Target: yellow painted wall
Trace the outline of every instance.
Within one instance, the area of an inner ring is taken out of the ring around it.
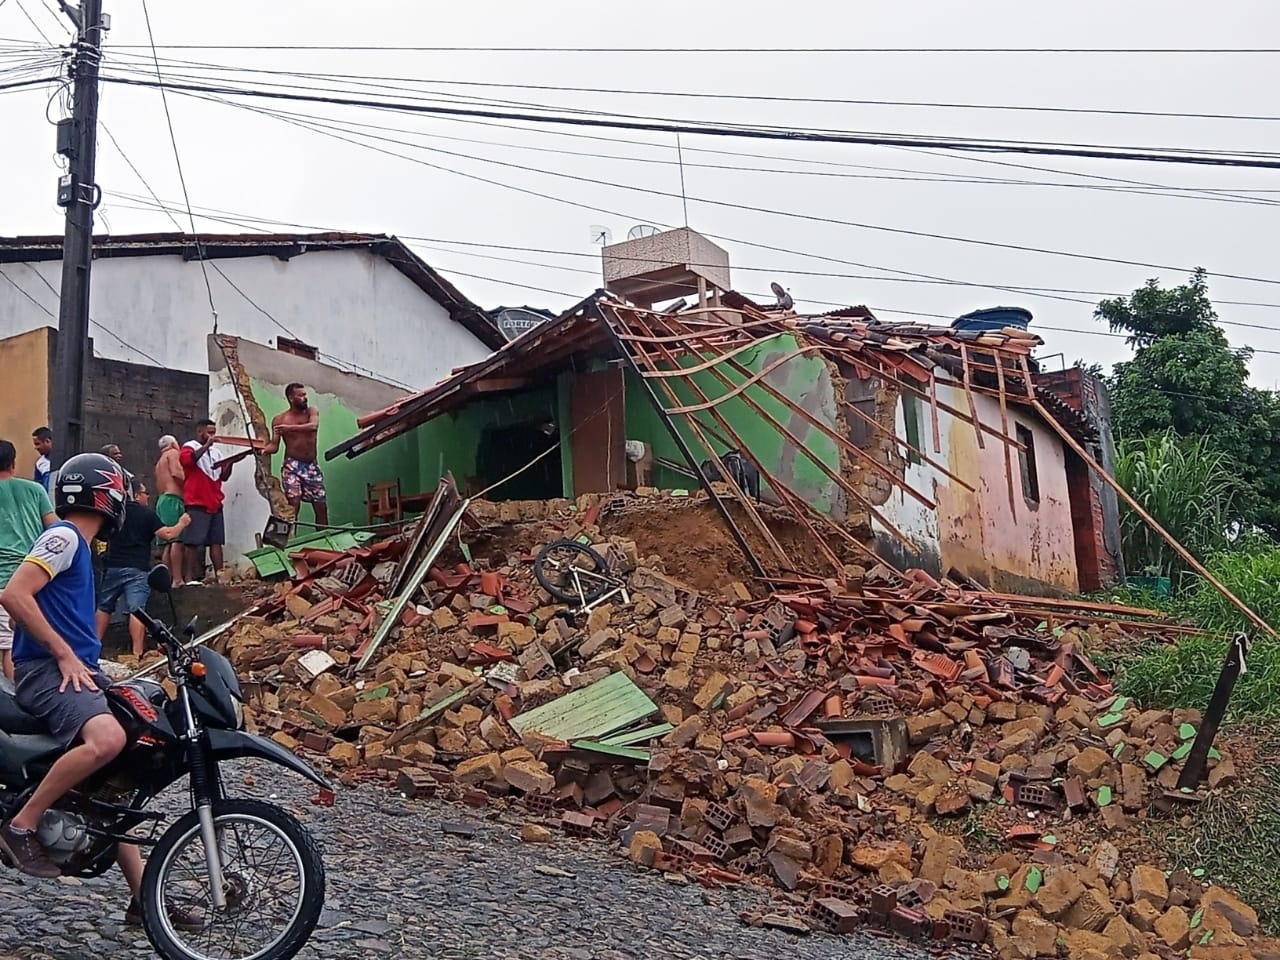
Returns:
[[[17,449],[16,475],[29,478],[33,475],[36,455],[32,447],[31,434],[35,428],[49,425],[50,328],[41,328],[0,340],[0,437],[13,443]]]

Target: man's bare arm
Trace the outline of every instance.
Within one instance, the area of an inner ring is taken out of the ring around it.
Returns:
[[[271,438],[267,445],[262,448],[260,452],[269,458],[280,450],[281,443],[280,424],[283,414],[279,414],[271,421]]]
[[[166,541],[176,540],[191,522],[191,515],[184,512],[177,522],[171,526],[163,527],[157,530],[155,536],[160,539]]]
[[[36,594],[50,582],[51,578],[45,569],[33,562],[23,562],[18,567],[0,596],[0,604],[18,624],[49,652],[60,664],[68,659],[78,660],[73,650],[53,628],[43,614],[36,600]]]
[[[311,407],[308,412],[308,419],[306,423],[300,424],[287,424],[273,425],[278,432],[284,434],[304,434],[317,432],[319,425],[319,408]]]

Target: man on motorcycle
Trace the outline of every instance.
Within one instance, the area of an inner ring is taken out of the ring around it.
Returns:
[[[17,703],[43,722],[66,750],[35,789],[25,806],[0,831],[0,845],[19,869],[34,877],[55,878],[62,872],[46,854],[35,835],[44,813],[69,791],[115,759],[126,747],[126,733],[111,711],[104,693],[111,680],[98,669],[101,646],[95,624],[95,581],[90,545],[95,538],[107,539],[122,526],[126,507],[126,480],[121,466],[102,454],[81,454],[66,461],[53,482],[53,502],[59,521],[42,532],[0,596],[0,602],[16,623],[14,654]],[[121,844],[116,858],[133,896],[126,918],[138,923],[137,901],[143,869],[138,847]]]

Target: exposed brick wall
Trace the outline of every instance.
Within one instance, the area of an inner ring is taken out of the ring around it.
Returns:
[[[1080,567],[1079,576],[1082,590],[1098,589],[1119,582],[1124,576],[1119,535],[1119,517],[1117,497],[1113,489],[1087,469],[1070,477],[1073,521],[1077,528],[1077,555]],[[1110,425],[1110,404],[1105,387],[1099,379],[1078,367],[1039,374],[1034,378],[1037,385],[1052,392],[1074,409],[1082,411],[1098,431],[1100,439],[1090,452],[1108,472],[1113,471],[1114,449]]]
[[[193,436],[195,421],[209,415],[209,379],[207,374],[197,374],[93,357],[89,364],[85,411],[85,441],[88,449],[95,450],[109,442],[121,446],[125,466],[151,486],[154,465],[158,456],[157,440],[169,432],[184,442]]]

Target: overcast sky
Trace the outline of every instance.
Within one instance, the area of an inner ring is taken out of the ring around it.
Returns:
[[[356,4],[224,0],[216,5],[150,0],[152,23],[162,58],[281,72],[255,75],[163,62],[165,77],[344,88],[350,95],[510,101],[650,117],[911,134],[1224,150],[1273,150],[1280,119],[1227,120],[654,96],[653,92],[1037,106],[1280,117],[1276,54],[743,53],[451,52],[164,49],[173,44],[245,44],[584,47],[1244,47],[1277,41],[1280,9],[1273,1],[1219,2],[942,3],[664,2],[421,3],[369,0]],[[1270,283],[1210,278],[1213,298],[1263,305],[1220,305],[1232,342],[1280,352],[1280,276],[1270,204],[1280,199],[1280,171],[998,155],[960,155],[866,146],[812,145],[686,135],[683,140],[689,223],[730,250],[737,289],[765,296],[773,279],[790,289],[800,308],[866,302],[885,320],[911,319],[903,310],[950,317],[997,303],[1027,306],[1050,355],[1108,363],[1127,357],[1125,344],[1092,319],[1092,293],[1056,294],[1064,299],[902,279],[895,269],[973,283],[1116,293],[1130,291],[1150,277],[1181,283],[1186,272],[1035,253],[802,219],[807,216],[1259,278]],[[545,126],[493,125],[354,108],[241,99],[254,109],[306,114],[359,146],[247,109],[171,93],[170,110],[192,204],[271,222],[416,237],[414,248],[480,304],[564,307],[600,285],[594,224],[621,240],[633,224],[680,225],[685,220],[675,142],[671,136]],[[0,234],[61,233],[53,127],[60,105],[48,86],[0,93]],[[182,194],[158,91],[107,84],[100,119],[160,199],[180,205]],[[115,234],[176,229],[167,215],[128,199],[149,193],[107,136],[102,136],[97,179],[105,193],[97,227]],[[34,22],[58,44],[68,38],[52,0],[0,0],[0,85],[13,77],[20,44],[42,44]],[[151,69],[141,0],[104,0],[112,19],[104,70],[118,77]],[[480,82],[650,91],[627,95],[471,86]],[[1280,386],[1280,355],[1262,353],[1252,365],[1259,386]],[[1174,187],[1155,195],[1083,187],[1131,187],[1103,177]],[[956,182],[981,178],[1049,182],[1071,186]],[[197,220],[201,230],[236,231],[224,222]],[[1187,188],[1243,194],[1241,199],[1188,193]]]

